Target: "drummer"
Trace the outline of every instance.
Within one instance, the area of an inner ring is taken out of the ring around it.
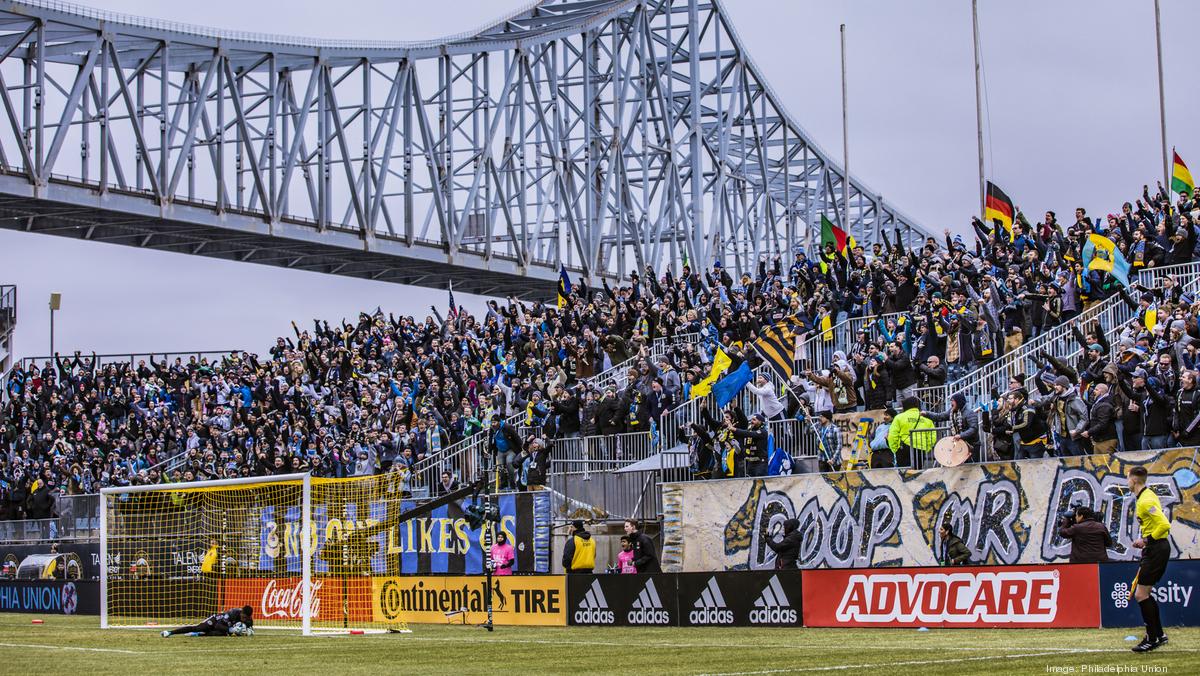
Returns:
[[[931,420],[937,422],[949,421],[949,425],[952,436],[947,437],[956,440],[960,440],[967,444],[972,462],[978,462],[982,460],[979,453],[980,445],[978,418],[977,413],[966,406],[965,394],[957,393],[951,397],[949,408],[943,412],[929,412],[925,415]]]

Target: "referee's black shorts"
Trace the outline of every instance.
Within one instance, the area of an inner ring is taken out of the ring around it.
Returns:
[[[1137,580],[1139,585],[1153,586],[1158,583],[1163,576],[1171,553],[1169,539],[1158,539],[1146,538],[1146,544],[1143,550]]]

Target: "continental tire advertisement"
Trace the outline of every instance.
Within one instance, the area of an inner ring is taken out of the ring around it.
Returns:
[[[487,620],[486,591],[486,578],[481,576],[451,576],[443,577],[421,576],[397,576],[372,578],[372,609],[374,622],[388,624],[411,623],[444,623],[481,624]],[[561,626],[566,624],[567,593],[562,576],[518,576],[496,576],[492,580],[493,622],[500,625]]]

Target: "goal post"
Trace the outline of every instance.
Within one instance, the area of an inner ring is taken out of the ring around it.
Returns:
[[[320,601],[313,596],[324,582],[313,578],[313,480],[307,473],[268,477],[253,477],[187,483],[103,488],[101,492],[101,627],[138,627],[193,624],[227,608],[250,604],[254,608],[255,628],[280,628],[312,633]],[[326,622],[348,628],[344,616],[341,622]]]

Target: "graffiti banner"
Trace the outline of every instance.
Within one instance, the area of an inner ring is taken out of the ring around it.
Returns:
[[[936,626],[941,627],[1098,627],[1100,619],[1099,603],[1095,596],[1098,585],[1097,565],[1092,564],[1051,566],[953,567],[923,569],[859,570],[803,570],[803,623],[809,627],[871,626],[886,627]]]
[[[937,565],[943,558],[943,542],[937,530],[947,522],[968,547],[973,565],[1063,563],[1070,555],[1071,541],[1060,536],[1058,525],[1063,514],[1079,503],[1093,508],[1110,531],[1114,543],[1108,554],[1113,561],[1131,561],[1137,554],[1130,544],[1140,536],[1124,475],[1132,466],[1146,466],[1150,483],[1171,519],[1172,558],[1200,558],[1200,481],[1194,448],[972,465],[921,471],[883,469],[750,480],[699,481],[664,485],[664,568],[673,572],[774,569],[776,556],[767,541],[779,541],[785,520],[797,518],[802,538],[800,568],[851,568]]]
[[[1193,595],[1200,587],[1200,561],[1190,560],[1173,560],[1168,563],[1164,576],[1150,591],[1158,604],[1163,626],[1200,626],[1200,612],[1196,611],[1200,603],[1200,596]],[[1144,624],[1138,604],[1131,599],[1130,586],[1138,568],[1138,563],[1100,563],[1099,594],[1102,627],[1139,627]]]

